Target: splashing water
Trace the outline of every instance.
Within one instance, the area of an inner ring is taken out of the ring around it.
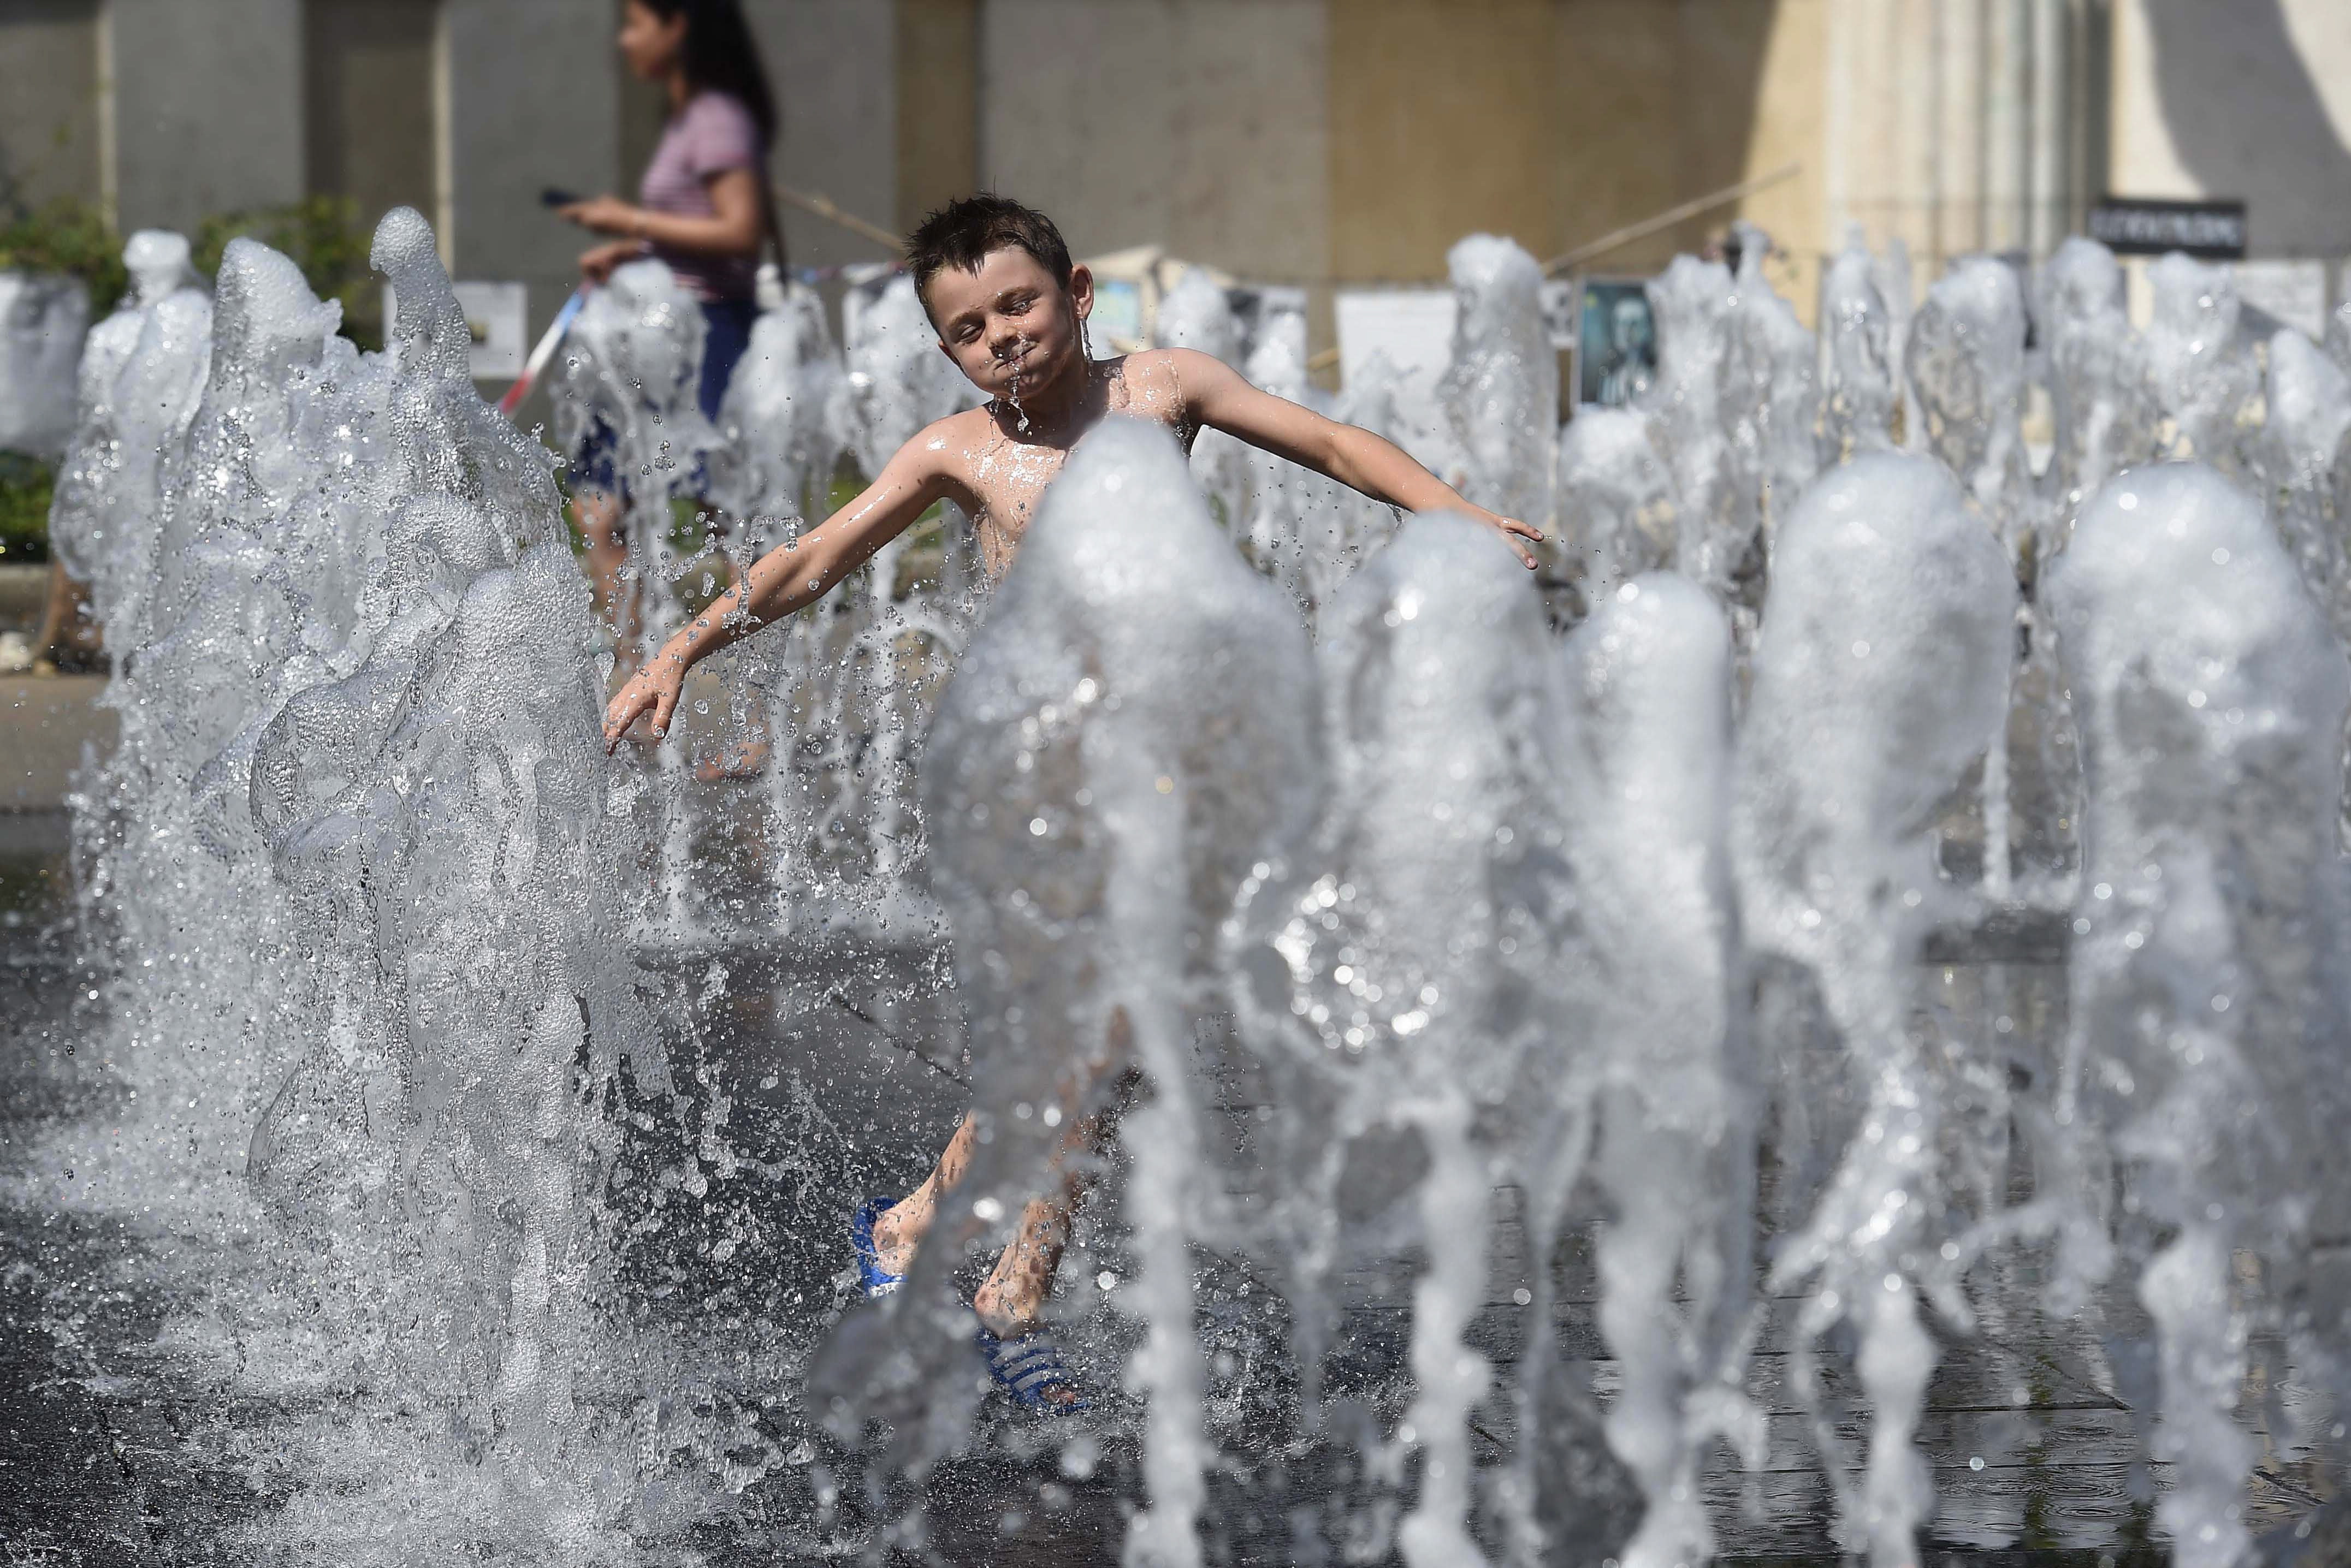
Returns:
[[[1896,347],[1888,306],[1876,280],[1876,263],[1857,227],[1823,272],[1818,316],[1825,344],[1821,456],[1829,465],[1891,446],[1893,417],[1899,401],[1894,367]]]
[[[1142,1071],[1150,1104],[1127,1114],[1121,1133],[1132,1167],[1127,1199],[1146,1336],[1134,1375],[1152,1401],[1144,1462],[1154,1504],[1131,1527],[1140,1561],[1199,1562],[1195,1529],[1207,1454],[1198,1432],[1200,1380],[1186,1239],[1204,1228],[1193,1183],[1203,1130],[1186,1057],[1214,928],[1264,842],[1301,813],[1317,777],[1304,635],[1278,593],[1245,567],[1214,527],[1164,431],[1116,418],[1081,441],[1046,502],[941,706],[926,754],[925,801],[937,839],[935,880],[954,919],[972,1033],[981,1149],[888,1315],[849,1324],[822,1380],[926,1443],[956,1416],[969,1333],[943,1287],[967,1240],[990,1230],[1046,1189],[1045,1161],[1063,1135],[1108,1106],[1126,1072]],[[910,1385],[892,1377],[905,1355],[927,1376]]]
[[[1526,251],[1509,240],[1479,234],[1460,241],[1448,254],[1447,264],[1455,298],[1455,327],[1450,364],[1437,392],[1466,464],[1458,488],[1466,500],[1547,531],[1552,524],[1554,456],[1559,414],[1558,362],[1541,313],[1541,267]]]
[[[1860,1338],[1855,1365],[1874,1410],[1866,1468],[1859,1488],[1839,1485],[1847,1550],[1866,1551],[1882,1568],[1908,1563],[1931,1496],[1924,1463],[1912,1446],[1935,1348],[1917,1318],[1922,1291],[1956,1321],[1968,1315],[1938,1254],[1946,1179],[1936,1165],[1941,1106],[1904,1002],[1903,973],[1916,960],[1929,902],[1942,897],[1923,833],[1933,806],[1990,736],[2005,691],[2014,584],[1996,544],[1938,463],[1882,453],[1833,472],[1808,493],[1781,534],[1742,735],[1732,837],[1748,941],[1792,961],[1817,992],[1825,1031],[1865,1099],[1859,1127],[1822,1184],[1811,1219],[1782,1245],[1771,1276],[1780,1287],[1813,1281],[1791,1374],[1808,1407],[1821,1410],[1809,1343],[1839,1322],[1850,1323]],[[1802,1038],[1772,1043],[1783,1064],[1809,1067]],[[1826,1109],[1825,1081],[1799,1092],[1807,1103]],[[1834,1455],[1835,1439],[1822,1422],[1820,1443]]]
[[[1670,474],[1653,435],[1650,417],[1635,410],[1597,407],[1584,410],[1561,433],[1558,491],[1562,527],[1561,547],[1579,566],[1585,601],[1597,608],[1633,577],[1667,563],[1674,557],[1677,524]]]
[[[2249,1316],[2291,1310],[2310,1251],[2306,1229],[2344,1188],[2339,1075],[2330,1069],[2347,1020],[2338,955],[2351,909],[2335,839],[2343,784],[2341,743],[2351,670],[2257,504],[2201,465],[2149,469],[2117,477],[2087,506],[2049,587],[2082,725],[2086,822],[2067,1058],[2069,1097],[2108,1141],[2124,1177],[2122,1237],[2143,1263],[2137,1292],[2158,1325],[2162,1410],[2153,1451],[2178,1467],[2174,1489],[2158,1505],[2179,1563],[2212,1568],[2240,1561],[2249,1544],[2238,1495],[2257,1449],[2232,1418],[2244,1378]],[[2335,1354],[2341,1322],[2318,1314],[2306,1321],[2322,1351]],[[2263,1262],[2255,1278],[2232,1260],[2248,1252]]]
[[[719,442],[711,458],[711,501],[737,519],[778,518],[802,522],[820,519],[829,509],[827,491],[837,451],[826,421],[835,388],[844,370],[819,296],[795,285],[779,308],[763,313],[755,323],[743,361],[729,384],[718,415]]]
[[[660,261],[647,258],[616,268],[607,286],[593,293],[574,325],[550,386],[559,444],[577,454],[601,443],[611,472],[584,475],[585,487],[602,490],[606,506],[616,506],[628,549],[613,618],[620,656],[632,669],[652,659],[685,617],[677,579],[688,564],[678,556],[674,500],[693,494],[696,473],[717,439],[696,403],[705,327],[700,305]],[[694,826],[683,746],[675,739],[658,748],[658,810],[664,825],[654,885],[646,915],[664,929],[682,936],[698,923],[689,900]]]
[[[1159,303],[1153,328],[1158,347],[1189,349],[1208,355],[1236,369],[1241,369],[1240,330],[1226,290],[1200,268],[1189,268]],[[1236,437],[1212,428],[1200,430],[1194,441],[1191,465],[1194,480],[1201,486],[1220,525],[1234,530],[1249,514],[1251,474],[1250,450]]]
[[[1311,624],[1331,594],[1361,560],[1364,532],[1383,532],[1379,519],[1368,516],[1358,497],[1336,482],[1251,447],[1243,453],[1250,476],[1250,502],[1243,540],[1252,561],[1288,589]],[[1324,413],[1334,413],[1331,400],[1309,382],[1301,334],[1273,330],[1265,334],[1248,363],[1249,377],[1261,390]]]
[[[2259,375],[2247,345],[2239,339],[2240,299],[2230,269],[2174,253],[2158,259],[2147,273],[2152,298],[2151,317],[2143,340],[2156,421],[2154,450],[2160,458],[2200,460],[2230,472],[2241,467],[2239,439],[2247,403],[2259,389]]]
[[[133,234],[123,253],[134,291],[112,315],[91,329],[79,367],[76,431],[59,472],[49,520],[49,541],[70,575],[89,587],[92,614],[114,647],[128,646],[140,617],[138,598],[152,568],[161,453],[182,441],[205,378],[213,308],[209,295],[194,286],[186,240],[176,234],[149,230]]]
[[[1610,1445],[1640,1480],[1646,1511],[1620,1560],[1633,1568],[1666,1568],[1711,1556],[1715,1536],[1700,1502],[1699,1467],[1710,1438],[1732,1438],[1751,1468],[1761,1461],[1762,1416],[1744,1397],[1756,1076],[1746,1023],[1735,994],[1741,974],[1724,838],[1729,780],[1730,636],[1722,610],[1685,578],[1651,573],[1624,583],[1601,602],[1566,644],[1577,742],[1567,762],[1574,820],[1572,850],[1595,963],[1592,1054],[1601,1083],[1594,1174],[1615,1210],[1599,1238],[1600,1325],[1623,1366],[1622,1389],[1606,1425]],[[1557,1234],[1557,1214],[1538,1233]]]
[[[1745,566],[1754,538],[1740,534],[1721,404],[1724,320],[1734,300],[1729,272],[1719,265],[1681,255],[1647,289],[1657,325],[1658,369],[1645,407],[1654,419],[1654,434],[1672,472],[1678,536],[1675,566],[1719,595],[1729,596],[1734,578]]]
[[[1416,1391],[1397,1442],[1422,1450],[1422,1495],[1397,1534],[1405,1560],[1416,1566],[1483,1561],[1468,1532],[1475,1479],[1468,1421],[1490,1389],[1491,1366],[1463,1340],[1485,1286],[1489,1163],[1503,1163],[1535,1191],[1561,1194],[1576,1172],[1557,1152],[1580,1141],[1579,1064],[1567,1055],[1576,1017],[1562,971],[1578,930],[1552,780],[1563,707],[1558,660],[1547,657],[1541,602],[1526,593],[1510,553],[1491,534],[1460,518],[1417,520],[1347,586],[1322,655],[1333,774],[1322,821],[1279,873],[1245,890],[1258,929],[1242,962],[1253,983],[1241,1036],[1290,1088],[1276,1114],[1279,1168],[1311,1198],[1266,1240],[1308,1296],[1345,1238],[1332,1233],[1349,1145],[1383,1140],[1415,1148],[1421,1167],[1416,1232],[1426,1263],[1415,1291],[1410,1355]],[[1478,1125],[1515,1107],[1531,1122],[1501,1137]],[[1311,1329],[1301,1354],[1319,1353],[1321,1334]]]
[[[1411,445],[1440,424],[1460,474],[1555,513],[1582,595],[1563,644],[1505,547],[1462,518],[1406,520],[1270,463],[1221,531],[1164,431],[1116,420],[1081,441],[975,633],[956,518],[907,541],[844,600],[744,645],[737,700],[777,742],[753,836],[775,903],[693,950],[714,1006],[755,962],[831,964],[883,996],[875,1028],[926,1028],[884,961],[950,927],[979,1148],[899,1295],[838,1317],[764,1275],[704,1324],[666,1303],[722,1262],[717,1182],[747,1184],[824,1274],[837,1268],[845,1150],[912,1131],[827,1132],[799,1099],[797,1144],[762,1164],[727,1141],[738,1085],[701,1058],[632,864],[707,871],[723,815],[639,815],[640,775],[598,759],[592,624],[543,457],[480,404],[429,229],[395,213],[375,244],[402,304],[389,350],[359,355],[282,256],[233,244],[210,308],[152,244],[153,283],[93,337],[59,539],[99,582],[122,743],[82,782],[87,941],[109,974],[97,1050],[129,1096],[118,1120],[43,1130],[8,1191],[46,1207],[156,1215],[216,1269],[160,1343],[283,1412],[268,1430],[300,1480],[247,1535],[256,1556],[622,1563],[723,1538],[806,1557],[917,1548],[954,1562],[1019,1550],[1010,1519],[1094,1498],[1096,1545],[1133,1561],[1696,1562],[1759,1539],[1730,1470],[1802,1467],[1765,1449],[1773,1399],[1827,1478],[1836,1548],[1907,1564],[1965,1516],[1933,1380],[1974,1366],[2014,1376],[2049,1334],[2140,1417],[2163,1477],[2153,1527],[2194,1568],[2242,1562],[2259,1444],[2325,1430],[2351,1365],[2327,1218],[2340,1203],[2343,726],[2339,516],[2351,382],[2305,339],[2242,342],[2225,273],[2162,263],[2156,325],[2130,332],[2111,256],[2069,244],[2031,281],[1979,258],[1936,282],[1913,324],[1903,270],[1850,245],[1823,280],[1825,356],[1761,276],[1684,258],[1655,284],[1662,369],[1640,410],[1583,411],[1553,448],[1520,252],[1481,239],[1455,253],[1461,328],[1441,403],[1374,365],[1337,406]],[[705,477],[726,512],[804,521],[842,451],[867,466],[968,401],[903,278],[864,290],[840,366],[806,297],[761,320]],[[984,1386],[955,1280],[1064,1176],[1096,1186],[1049,1313],[1097,1403],[1071,1425],[967,1436]],[[566,421],[617,420],[622,476],[664,505],[693,490],[697,319],[642,273],[575,349]],[[1313,404],[1294,317],[1251,357],[1260,384]],[[2021,413],[2037,382],[2055,416],[2047,472],[2029,472]],[[668,522],[645,514],[647,594],[666,593]]]
[[[2068,523],[2074,510],[2116,472],[2149,455],[2131,448],[2133,432],[2152,422],[2137,410],[2146,397],[2146,373],[2137,358],[2144,352],[2125,311],[2123,274],[2112,253],[2093,242],[2074,236],[2063,244],[2039,274],[2040,317],[2048,336],[2049,375],[2054,421],[2059,435],[2047,477],[2059,515]]]
[[[1915,321],[1906,369],[1924,419],[1924,449],[1943,461],[2000,534],[2012,556],[2020,548],[2016,533],[2032,519],[2011,512],[2029,498],[2022,431],[2026,327],[2023,295],[2013,268],[1990,257],[1966,258],[1930,287]]]
[[[1722,322],[1719,404],[1728,434],[1735,532],[1740,538],[1765,543],[1817,470],[1816,437],[1819,406],[1816,344],[1788,304],[1765,283],[1761,265],[1770,243],[1761,231],[1748,224],[1736,290]]]

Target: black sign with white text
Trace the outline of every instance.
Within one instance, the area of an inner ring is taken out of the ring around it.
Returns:
[[[2245,202],[2236,200],[2194,202],[2108,197],[2095,203],[2088,213],[2088,235],[2119,254],[2154,255],[2177,251],[2205,260],[2239,260],[2246,254],[2247,219]]]

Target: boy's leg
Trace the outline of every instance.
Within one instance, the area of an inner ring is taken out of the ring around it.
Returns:
[[[873,1227],[874,1246],[880,1266],[889,1273],[904,1274],[918,1245],[935,1218],[939,1199],[960,1181],[969,1164],[976,1134],[976,1119],[967,1112],[932,1171],[915,1190],[877,1218]]]
[[[621,574],[627,562],[627,542],[622,529],[619,496],[601,490],[583,488],[575,493],[572,504],[573,520],[585,542],[585,556],[595,592],[595,607],[615,628],[617,659],[623,666],[632,662],[633,629],[621,605]]]
[[[32,642],[34,658],[62,665],[71,653],[94,653],[99,646],[96,625],[81,613],[88,597],[85,587],[68,576],[61,562],[52,557],[42,621]]]
[[[695,777],[704,784],[740,782],[756,778],[765,770],[772,751],[768,715],[755,704],[743,736],[703,756],[695,766]],[[735,588],[750,559],[756,559],[756,554],[726,548],[723,543],[714,564],[714,576],[720,580],[719,594],[721,597]]]
[[[1112,1111],[1074,1121],[1054,1154],[1052,1167],[1061,1190],[1026,1204],[1018,1231],[974,1301],[984,1324],[997,1333],[1000,1320],[1032,1326],[1065,1247],[1071,1213],[1092,1180],[1093,1159],[1071,1157],[1098,1154],[1113,1125]],[[968,1166],[976,1136],[976,1119],[967,1113],[934,1169],[916,1190],[877,1219],[873,1232],[879,1264],[888,1272],[903,1274],[936,1215],[938,1200],[960,1182]],[[1065,1104],[1073,1106],[1101,1072],[1126,1062],[1131,1049],[1131,1026],[1123,1007],[1113,1010],[1106,1033],[1110,1053],[1081,1067],[1082,1079],[1066,1084]],[[1124,1069],[1131,1085],[1134,1070]]]
[[[1092,1185],[1098,1167],[1097,1157],[1112,1127],[1110,1112],[1076,1123],[1055,1153],[1054,1168],[1061,1186],[1056,1193],[1030,1200],[1023,1210],[1019,1229],[974,1296],[974,1308],[983,1325],[1000,1338],[1010,1338],[1038,1327],[1069,1237],[1075,1210]]]

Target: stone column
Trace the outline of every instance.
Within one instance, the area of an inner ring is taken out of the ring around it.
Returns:
[[[897,7],[872,0],[746,0],[743,7],[759,44],[783,119],[772,173],[780,184],[828,195],[846,212],[889,228],[898,217],[896,182],[898,156]],[[886,259],[886,251],[872,242],[804,212],[785,206],[780,214],[793,263],[815,265]]]
[[[153,225],[193,233],[203,217],[225,211],[294,202],[302,196],[305,178],[302,71],[303,16],[299,0],[110,0],[106,26],[111,47],[119,220],[124,231]]]
[[[532,334],[541,330],[578,284],[577,257],[595,238],[559,220],[539,200],[551,186],[585,194],[632,192],[634,174],[618,166],[618,88],[613,8],[606,0],[444,0],[441,84],[444,191],[435,218],[444,255],[458,278],[526,283]]]

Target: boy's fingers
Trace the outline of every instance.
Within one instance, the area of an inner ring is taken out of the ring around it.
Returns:
[[[1537,557],[1524,545],[1518,542],[1520,538],[1540,543],[1544,536],[1540,529],[1521,521],[1506,517],[1497,517],[1496,521],[1499,530],[1505,535],[1506,541],[1528,568],[1535,569],[1539,564]]]
[[[608,755],[616,753],[618,746],[631,726],[644,711],[642,694],[632,686],[625,690],[609,705],[604,727]]]

